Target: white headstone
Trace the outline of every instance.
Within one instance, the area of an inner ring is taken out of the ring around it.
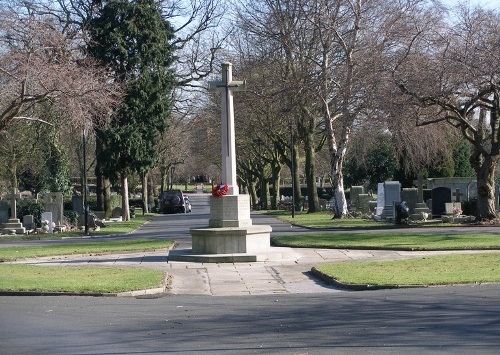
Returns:
[[[384,209],[382,213],[382,218],[387,219],[395,219],[395,211],[394,207],[397,203],[401,202],[401,184],[397,181],[385,181],[384,184]]]
[[[51,192],[44,195],[44,200],[45,208],[47,212],[51,212],[53,221],[58,225],[62,225],[64,223],[63,202],[63,196],[62,192]]]
[[[384,183],[378,183],[377,194],[377,201],[376,214],[377,216],[381,215],[384,208],[385,202],[384,187]]]

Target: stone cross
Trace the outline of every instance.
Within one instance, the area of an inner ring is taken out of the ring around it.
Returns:
[[[420,203],[424,202],[423,193],[423,186],[424,184],[422,175],[418,175],[418,185],[417,183],[418,191],[418,197],[417,195],[418,201],[416,202]]]
[[[21,197],[22,196],[18,193],[18,189],[16,188],[12,188],[10,197],[11,199],[11,219],[17,219],[17,212],[16,210],[17,206],[16,202],[17,203],[16,199],[20,199]]]
[[[455,192],[454,191],[453,196],[455,196],[455,200],[456,202],[460,202],[461,199],[460,199],[463,194],[459,188],[457,188]]]
[[[234,117],[233,98],[233,92],[238,91],[242,91],[246,89],[246,81],[232,81],[232,63],[222,63],[222,81],[209,81],[209,91],[220,91],[222,96],[222,183],[229,185],[227,195],[238,195],[239,191],[236,178],[236,158]]]

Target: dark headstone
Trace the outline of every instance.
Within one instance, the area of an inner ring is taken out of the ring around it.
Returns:
[[[33,215],[24,215],[23,217],[23,221],[22,223],[26,230],[32,230],[35,228],[34,217]]]
[[[72,198],[72,208],[79,216],[84,214],[83,197],[84,196],[77,195],[73,195]]]
[[[451,189],[447,187],[438,187],[433,189],[431,193],[432,197],[432,213],[433,217],[441,217],[441,215],[445,214],[446,210],[446,203],[451,203],[452,199]]]

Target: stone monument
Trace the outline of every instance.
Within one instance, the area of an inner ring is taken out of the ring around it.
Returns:
[[[222,127],[221,131],[222,151],[222,180],[219,186],[223,186],[225,194],[215,197],[214,193],[210,198],[210,215],[209,226],[205,228],[194,228],[190,230],[192,237],[192,249],[190,253],[175,251],[169,253],[169,260],[213,262],[234,262],[263,261],[272,258],[281,258],[282,254],[276,250],[282,248],[270,248],[270,235],[272,228],[267,225],[253,225],[250,216],[250,195],[240,195],[236,177],[236,159],[234,117],[233,106],[233,92],[244,90],[247,84],[243,81],[232,81],[232,63],[222,63],[222,80],[209,82],[209,90],[220,92],[222,97]]]
[[[11,218],[7,222],[5,227],[3,231],[4,234],[26,234],[26,230],[20,221],[17,217],[17,210],[16,212],[17,204],[17,199],[20,199],[20,195],[18,192],[17,188],[13,188],[10,196],[11,200],[10,209],[11,207]]]

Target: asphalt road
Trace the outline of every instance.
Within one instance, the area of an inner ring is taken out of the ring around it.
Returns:
[[[337,293],[331,294],[235,297],[171,296],[151,299],[121,298],[63,297],[0,297],[0,341],[2,354],[142,354],[165,353],[188,354],[472,354],[497,354],[500,346],[500,285],[495,285],[469,286]]]
[[[0,297],[0,354],[144,354],[163,353],[186,354],[440,354],[498,354],[500,347],[500,284],[478,285],[371,291],[222,297],[182,295],[169,294],[142,298],[84,297],[61,296],[53,297]],[[163,216],[128,237],[145,237],[172,238],[189,245],[189,228],[205,225],[209,216],[201,203],[197,205],[193,202],[193,214]],[[253,223],[272,222],[274,233],[302,232],[301,229],[258,216]]]

